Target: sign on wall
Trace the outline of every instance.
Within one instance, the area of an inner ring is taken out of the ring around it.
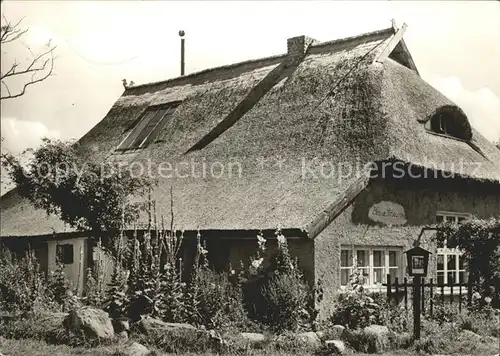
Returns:
[[[401,225],[405,224],[407,220],[404,208],[400,205],[396,203],[388,201],[382,201],[370,207],[368,215],[371,220],[382,223],[388,225]]]

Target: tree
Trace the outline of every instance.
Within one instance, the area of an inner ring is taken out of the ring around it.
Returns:
[[[24,95],[28,87],[45,80],[52,74],[54,66],[54,51],[56,47],[51,45],[50,41],[46,44],[46,49],[38,53],[33,52],[30,47],[25,46],[32,57],[26,63],[22,64],[15,59],[12,64],[6,65],[6,69],[2,68],[0,73],[1,87],[1,92],[0,100],[11,99]],[[0,32],[0,45],[3,51],[10,43],[22,41],[22,38],[30,29],[21,27],[22,19],[15,23],[10,22],[5,16],[2,16],[3,20]],[[13,82],[20,82],[20,88],[13,89]]]
[[[77,143],[48,140],[44,138],[41,147],[35,150],[31,150],[33,157],[25,168],[17,158],[10,154],[3,154],[3,164],[21,196],[27,199],[37,208],[45,210],[49,214],[54,214],[74,228],[84,231],[91,231],[93,237],[102,238],[103,246],[112,252],[116,252],[121,248],[115,245],[121,230],[127,225],[137,219],[141,210],[145,208],[147,202],[133,201],[134,198],[143,197],[150,191],[152,182],[146,177],[135,176],[133,171],[126,169],[120,169],[112,165],[103,165],[84,159],[89,156]]]
[[[441,225],[436,235],[436,239],[441,242],[446,241],[447,246],[453,248],[458,248],[463,251],[468,268],[469,276],[478,291],[483,296],[493,298],[492,304],[497,307],[500,306],[500,217],[487,220],[483,220],[475,218],[458,225],[448,223]]]

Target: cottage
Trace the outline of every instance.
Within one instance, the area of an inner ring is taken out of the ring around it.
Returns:
[[[199,231],[207,243],[211,261],[217,269],[237,266],[255,252],[257,234],[261,231],[271,244],[278,226],[289,240],[289,245],[310,283],[322,279],[327,304],[347,282],[354,263],[364,269],[367,286],[378,289],[388,275],[403,277],[405,273],[404,252],[418,236],[424,226],[432,226],[442,221],[460,221],[473,215],[484,218],[500,215],[500,151],[472,127],[463,111],[422,79],[402,37],[406,26],[398,28],[394,25],[386,29],[323,43],[304,36],[288,38],[286,54],[211,69],[164,81],[127,87],[105,117],[79,141],[81,149],[95,162],[114,162],[155,176],[160,181],[153,195],[157,212],[169,216],[173,202],[176,229],[184,229],[186,236],[193,236]],[[30,242],[46,269],[52,267],[57,249],[67,265],[69,275],[83,283],[85,267],[92,265],[92,241],[87,233],[71,230],[57,218],[36,210],[13,191],[1,197],[1,240],[12,248]],[[459,251],[436,246],[424,235],[423,243],[433,254],[431,273],[443,281],[465,278],[467,272]]]

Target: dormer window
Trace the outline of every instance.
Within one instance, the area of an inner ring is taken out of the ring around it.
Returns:
[[[472,131],[470,125],[466,116],[462,110],[455,106],[447,105],[439,108],[434,112],[426,122],[425,127],[429,132],[465,141],[470,141],[472,137]]]
[[[148,107],[141,117],[130,131],[123,141],[120,144],[117,149],[121,151],[135,149],[145,148],[151,144],[166,124],[181,102],[174,102],[164,105],[154,106]]]

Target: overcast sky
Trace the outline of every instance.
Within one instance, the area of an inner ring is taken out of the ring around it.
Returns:
[[[13,22],[24,16],[23,25],[30,28],[23,42],[34,49],[43,50],[48,42],[57,45],[54,75],[41,84],[31,87],[23,97],[1,102],[1,124],[4,148],[16,153],[26,148],[38,146],[42,136],[65,139],[79,138],[100,121],[123,91],[122,77],[140,84],[179,76],[179,29],[186,31],[186,72],[191,72],[244,60],[286,52],[286,38],[305,34],[322,42],[388,27],[393,17],[400,26],[404,21],[409,25],[404,37],[422,77],[462,107],[475,127],[490,140],[500,140],[500,1],[450,1],[425,1],[415,2],[397,1],[344,3],[335,1],[218,2],[92,1],[2,1],[2,13]],[[2,47],[2,69],[16,59],[21,62],[26,58],[26,52],[21,42]]]

